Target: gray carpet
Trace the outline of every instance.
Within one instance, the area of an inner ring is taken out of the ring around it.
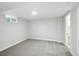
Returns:
[[[36,39],[30,39],[26,40],[12,47],[1,52],[0,51],[0,56],[72,56],[72,55],[68,50],[67,48],[64,44],[51,41],[35,40]]]

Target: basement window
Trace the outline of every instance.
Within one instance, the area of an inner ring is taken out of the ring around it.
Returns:
[[[5,15],[6,21],[10,23],[17,23],[17,18],[13,16],[9,15]]]

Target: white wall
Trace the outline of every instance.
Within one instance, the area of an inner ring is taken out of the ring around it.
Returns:
[[[29,38],[36,39],[50,40],[53,41],[65,42],[65,36],[64,38],[65,34],[65,30],[64,27],[65,27],[64,23],[65,25],[64,20],[62,17],[58,18],[47,19],[43,20],[45,19],[37,20],[30,20],[29,23],[29,30],[28,28],[29,32],[29,36],[28,34]]]
[[[19,19],[18,18],[18,23],[14,23],[16,24],[12,23],[6,22],[6,20],[3,15],[0,15],[0,51],[5,49],[13,45],[26,39],[27,39],[27,22],[25,20]]]
[[[79,5],[78,7],[71,11],[71,29],[72,41],[72,50],[71,50],[73,54],[74,55],[78,55],[79,57]]]
[[[77,54],[79,57],[79,7],[78,5],[77,12]]]
[[[77,14],[76,9],[75,9],[71,11],[71,52],[74,54],[72,55],[77,55]]]

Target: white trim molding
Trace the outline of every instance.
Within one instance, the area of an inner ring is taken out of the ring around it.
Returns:
[[[21,40],[20,40],[8,46],[1,49],[0,48],[0,52],[5,50],[11,47],[24,41],[25,40],[26,40],[28,39],[25,39]]]

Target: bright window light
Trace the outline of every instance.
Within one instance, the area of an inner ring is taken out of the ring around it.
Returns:
[[[16,23],[17,23],[17,18],[13,16],[9,15],[5,15],[7,22]]]
[[[33,10],[32,15],[36,15],[37,13],[38,12],[34,11]]]

